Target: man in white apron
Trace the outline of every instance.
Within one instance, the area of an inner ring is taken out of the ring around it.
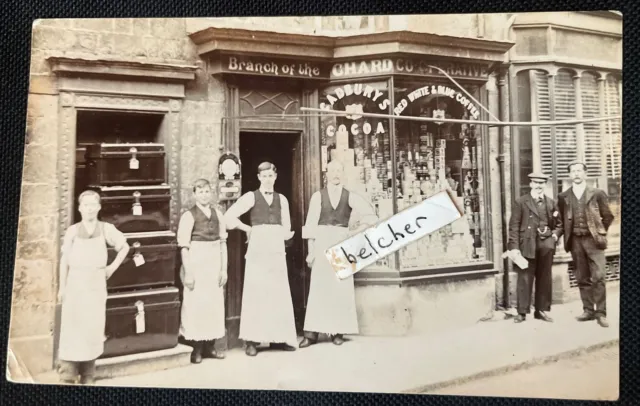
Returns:
[[[273,190],[277,175],[276,167],[271,163],[265,162],[258,166],[258,178],[261,184],[258,190],[246,193],[237,200],[228,210],[225,215],[225,220],[229,229],[238,228],[246,233],[248,241],[243,290],[239,338],[246,341],[246,355],[257,356],[257,344],[265,342],[271,346],[288,351],[293,351],[297,342],[293,305],[289,284],[284,242],[292,238],[289,206],[287,198]],[[238,218],[250,210],[251,226],[242,223]]]
[[[353,210],[359,215],[360,225],[352,235],[377,222],[377,217],[374,208],[362,197],[344,188],[342,184],[343,166],[339,161],[331,161],[327,168],[327,187],[317,192],[312,196],[302,237],[308,240],[308,252],[307,263],[312,268],[310,286],[304,326],[305,336],[300,344],[300,348],[305,348],[317,342],[319,333],[330,335],[334,344],[340,345],[344,343],[343,334],[358,334],[358,329],[353,276],[340,281],[324,254],[325,250],[350,237],[349,226]]]
[[[99,193],[92,191],[85,191],[79,197],[78,202],[82,220],[67,229],[63,243],[60,264],[60,278],[58,301],[62,303],[59,349],[58,354],[61,380],[66,383],[76,383],[79,376],[81,384],[94,384],[95,361],[104,351],[107,290],[106,282],[117,269],[125,258],[129,250],[126,237],[111,224],[98,221],[97,216],[101,208]],[[117,256],[111,264],[107,265],[107,245],[116,248]]]
[[[199,179],[194,184],[193,190],[196,202],[192,208],[182,214],[178,228],[177,239],[182,258],[181,279],[184,286],[181,316],[180,335],[193,343],[193,351],[191,355],[191,363],[201,363],[202,358],[224,359],[224,354],[215,350],[215,340],[225,336],[224,286],[227,280],[227,249],[226,245],[227,233],[222,213],[210,203],[213,196],[210,184],[206,179]]]

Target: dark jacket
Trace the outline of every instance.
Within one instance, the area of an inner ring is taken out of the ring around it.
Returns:
[[[526,194],[517,199],[512,207],[512,212],[509,224],[509,233],[508,250],[519,249],[525,258],[535,258],[536,248],[536,243],[538,235],[539,217],[535,202],[531,194]],[[548,226],[552,233],[556,235],[559,239],[562,234],[562,221],[555,201],[547,196],[544,196],[548,220]],[[547,237],[553,241],[552,248],[555,251],[556,244],[551,235]]]
[[[607,246],[607,239],[606,237],[609,227],[613,221],[614,216],[609,206],[608,197],[604,191],[587,186],[584,193],[586,202],[586,208],[585,212],[587,219],[587,225],[590,233],[596,242],[597,247],[604,250]],[[564,237],[564,246],[566,251],[570,253],[570,240],[573,227],[573,214],[571,206],[571,195],[573,190],[572,187],[558,195],[558,205],[564,226],[562,234]]]

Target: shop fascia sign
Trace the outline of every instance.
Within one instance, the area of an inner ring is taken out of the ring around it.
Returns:
[[[219,71],[223,73],[232,73],[265,76],[314,79],[328,79],[328,68],[318,63],[310,62],[298,61],[275,58],[268,58],[238,55],[223,55],[220,61]]]
[[[331,73],[331,79],[337,79],[352,78],[381,75],[404,75],[427,76],[442,76],[440,72],[434,66],[444,70],[449,76],[461,78],[478,79],[487,79],[489,75],[487,67],[481,64],[449,62],[443,63],[438,63],[433,61],[409,58],[384,58],[382,59],[376,59],[357,61],[349,61],[337,63],[332,66]]]

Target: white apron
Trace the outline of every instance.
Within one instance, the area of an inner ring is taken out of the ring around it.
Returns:
[[[314,244],[314,253],[315,257],[312,267],[310,285],[305,318],[304,331],[331,334],[358,334],[358,327],[353,276],[343,280],[339,279],[326,257],[324,251],[334,245],[348,238],[349,234],[348,228],[344,227],[320,225],[316,227],[316,234]]]
[[[104,351],[107,290],[106,280],[107,250],[103,224],[99,222],[96,227],[100,234],[92,238],[83,238],[75,237],[68,255],[68,262],[69,268],[61,311],[61,320],[59,350],[59,359],[73,362],[89,361],[97,359]],[[76,227],[83,227],[80,223]]]
[[[283,235],[284,231],[282,225],[258,225],[252,227],[249,244],[245,257],[246,261],[243,290],[239,339],[260,343],[285,343],[296,346],[297,342],[293,305],[289,283]]]
[[[180,333],[186,340],[203,341],[214,340],[225,336],[224,286],[219,286],[219,277],[221,270],[221,241],[192,241],[190,245],[188,267],[193,274],[194,284],[193,291],[185,286],[183,290],[183,300],[181,310],[181,318]],[[181,269],[181,279],[184,285],[185,270],[183,265]]]

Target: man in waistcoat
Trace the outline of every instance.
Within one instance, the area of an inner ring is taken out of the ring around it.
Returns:
[[[605,250],[607,246],[607,232],[614,218],[608,203],[608,197],[604,191],[586,185],[585,181],[587,168],[583,162],[573,162],[567,168],[572,180],[572,186],[567,190],[559,194],[558,201],[561,217],[564,224],[563,239],[565,250],[571,254],[573,260],[575,276],[578,283],[584,311],[576,320],[581,321],[597,320],[598,324],[603,327],[609,326],[606,316],[606,290],[605,283],[606,269]]]
[[[304,326],[305,336],[300,344],[300,348],[305,348],[317,342],[319,333],[323,333],[332,336],[332,342],[337,345],[343,344],[343,334],[358,334],[358,328],[353,277],[342,280],[338,279],[335,271],[324,255],[325,250],[349,237],[349,225],[353,210],[359,217],[360,226],[356,232],[376,223],[377,217],[373,207],[363,198],[355,193],[349,191],[342,186],[343,166],[337,161],[331,161],[327,168],[327,187],[314,193],[311,199],[306,221],[303,231],[303,238],[308,240],[308,249],[307,264],[312,268],[310,286]]]
[[[238,228],[246,233],[248,242],[243,288],[239,338],[246,342],[246,355],[256,357],[258,343],[268,343],[273,347],[286,351],[294,351],[297,339],[292,298],[289,283],[285,247],[285,241],[293,238],[288,201],[285,196],[274,191],[274,185],[277,178],[277,169],[271,162],[262,162],[257,169],[260,189],[246,193],[226,211],[225,219],[229,229]],[[245,224],[239,219],[245,212],[250,212],[250,225]]]
[[[528,262],[528,269],[518,269],[517,286],[517,309],[518,315],[514,320],[517,324],[526,320],[526,315],[530,313],[532,290],[535,282],[534,317],[551,323],[552,319],[545,313],[551,310],[552,290],[552,267],[556,244],[561,234],[562,224],[555,202],[550,198],[544,195],[544,187],[549,177],[541,173],[533,173],[529,175],[531,191],[517,199],[513,206],[509,227],[508,249],[518,251]]]

